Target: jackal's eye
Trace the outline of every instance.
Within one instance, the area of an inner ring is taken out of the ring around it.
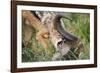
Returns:
[[[64,41],[59,41],[61,42],[58,42],[57,46],[62,49],[62,44],[63,46]]]

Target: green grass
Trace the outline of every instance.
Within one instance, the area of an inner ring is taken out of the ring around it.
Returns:
[[[73,34],[77,36],[81,39],[82,42],[84,47],[82,55],[77,59],[89,59],[90,51],[90,44],[89,46],[90,42],[90,18],[89,14],[77,13],[72,13],[71,18],[72,16],[72,21],[70,22],[69,20],[63,19],[64,25],[65,23],[65,30],[68,31]],[[74,56],[68,59],[76,58],[75,57],[75,55],[74,51],[71,51],[71,53],[70,51],[68,55],[67,53],[67,58],[70,56]]]
[[[72,21],[70,21],[66,19],[62,18],[64,24],[64,28],[65,30],[70,32],[71,33],[79,37],[81,40],[84,46],[84,49],[81,55],[80,56],[79,58],[78,55],[76,51],[75,52],[75,48],[73,48],[69,51],[67,55],[63,56],[62,59],[62,61],[64,57],[64,60],[70,60],[85,59],[89,59],[90,49],[90,44],[89,46],[90,42],[90,20],[89,22],[90,18],[89,14],[77,13],[69,13],[69,15],[72,19]],[[52,58],[54,53],[55,53],[55,49],[54,47],[50,41],[50,39],[48,39],[49,47],[47,50],[44,50],[44,49],[41,45],[36,39],[36,32],[37,31],[33,30],[33,34],[31,39],[30,42],[27,47],[22,47],[22,62],[32,62],[47,61],[51,61]],[[66,17],[68,13],[65,13]]]

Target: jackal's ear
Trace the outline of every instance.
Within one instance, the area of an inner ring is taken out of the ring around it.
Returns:
[[[41,20],[43,16],[43,11],[31,11],[31,12],[37,19]]]
[[[42,19],[44,12],[42,11],[35,11],[36,15],[41,19]]]
[[[31,12],[37,19],[41,20],[40,16],[37,14],[37,11],[31,11]]]

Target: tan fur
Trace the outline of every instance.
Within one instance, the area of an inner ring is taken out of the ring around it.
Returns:
[[[22,18],[26,20],[27,21],[25,21],[27,26],[29,27],[33,27],[37,32],[36,35],[36,39],[41,43],[44,48],[47,48],[48,46],[46,41],[45,40],[47,37],[48,39],[48,31],[44,25],[29,11],[22,11]],[[28,41],[30,37],[31,36],[30,33],[30,32],[26,34],[28,35],[25,35],[26,37],[27,38],[23,39]],[[28,32],[27,30],[25,31]],[[31,32],[31,34],[32,34],[32,33]],[[29,37],[27,37],[27,36],[28,36]],[[28,39],[28,40],[27,40],[27,39]]]

